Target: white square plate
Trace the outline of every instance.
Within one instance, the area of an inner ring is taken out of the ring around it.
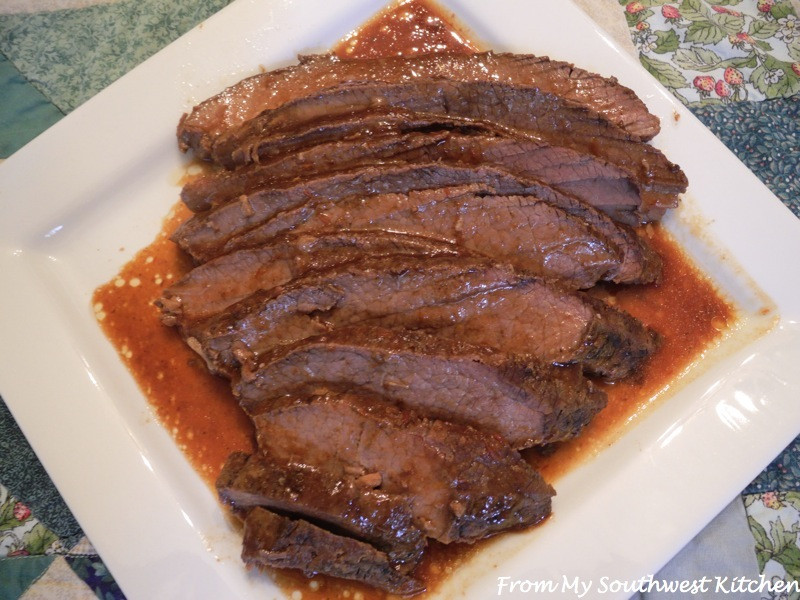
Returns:
[[[266,578],[247,573],[238,559],[240,540],[227,523],[213,495],[156,422],[148,404],[96,324],[90,302],[92,292],[154,238],[180,191],[176,182],[188,159],[177,151],[174,130],[181,112],[244,76],[291,63],[297,54],[325,50],[380,9],[382,0],[239,0],[129,73],[0,165],[0,331],[0,391],[55,483],[129,598],[264,598],[281,595]],[[548,0],[448,0],[444,3],[488,48],[546,54],[619,79],[637,91],[664,125],[655,143],[685,169],[691,183],[683,207],[665,223],[726,294],[741,306],[740,326],[686,374],[680,388],[634,423],[612,447],[559,481],[553,519],[528,533],[503,537],[456,574],[439,593],[483,599],[497,594],[498,576],[534,580],[632,580],[658,570],[800,432],[800,288],[800,222],[694,118],[571,3]],[[630,594],[622,591],[605,595],[623,598]]]

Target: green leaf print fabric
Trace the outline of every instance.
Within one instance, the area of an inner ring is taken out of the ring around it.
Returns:
[[[697,106],[788,97],[800,93],[800,21],[790,0],[683,0],[679,1],[647,0],[628,2],[620,0],[642,65],[660,82],[685,104]]]

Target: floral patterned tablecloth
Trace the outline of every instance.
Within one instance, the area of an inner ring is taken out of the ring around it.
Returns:
[[[685,103],[691,106],[790,97],[800,92],[800,21],[791,2],[771,0],[752,2],[740,0],[685,0],[679,3],[652,1],[625,3],[625,15],[642,64],[654,77]]]
[[[600,25],[618,20],[631,36],[626,42],[647,70],[682,101],[800,218],[800,22],[796,0],[644,0],[636,2],[598,1],[591,9]],[[150,55],[226,4],[229,0],[27,0],[0,0],[0,158],[7,156]],[[123,598],[122,592],[63,501],[0,398],[0,600],[43,598]],[[664,569],[669,576],[686,576],[692,569],[710,568],[704,560],[721,557],[735,573],[800,581],[800,441],[799,437],[705,530]],[[726,594],[725,598],[772,596]],[[585,8],[596,0],[577,0]],[[723,552],[731,544],[736,552]]]

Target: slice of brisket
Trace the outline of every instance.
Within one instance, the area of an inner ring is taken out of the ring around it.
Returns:
[[[416,133],[451,132],[469,134],[497,135],[501,133],[484,124],[461,120],[442,115],[423,115],[406,111],[377,109],[359,113],[328,117],[308,125],[317,135],[310,139],[306,132],[280,132],[272,136],[265,134],[258,138],[260,165],[234,172],[218,171],[191,181],[184,186],[181,195],[183,202],[194,212],[203,211],[251,192],[278,185],[285,187],[288,182],[293,183],[302,174],[293,172],[291,168],[292,162],[279,160],[287,155],[300,155],[318,146],[326,147],[335,142],[358,142],[362,144],[373,138],[383,139],[389,136]],[[314,169],[319,173],[327,173],[334,167],[336,172],[344,170],[359,156],[344,154],[332,165],[325,160],[319,160]],[[386,152],[376,145],[374,157],[385,156]],[[384,189],[380,181],[371,181],[376,190]]]
[[[178,127],[178,140],[182,150],[192,149],[200,158],[207,158],[214,140],[223,132],[299,96],[313,93],[347,81],[382,81],[388,83],[407,81],[417,77],[453,79],[457,81],[490,81],[534,86],[596,112],[643,141],[652,138],[659,130],[658,121],[631,90],[621,85],[613,78],[605,78],[562,62],[543,57],[486,52],[472,55],[448,54],[434,54],[410,58],[394,57],[375,59],[340,59],[331,55],[303,57],[299,64],[254,76],[243,80],[195,107],[190,114],[184,115]]]
[[[379,256],[406,254],[419,256],[454,255],[459,250],[449,243],[428,238],[383,231],[375,232],[341,230],[311,235],[291,234],[272,240],[270,244],[229,253],[196,267],[180,280],[165,290],[156,303],[162,311],[161,320],[169,326],[207,318],[259,290],[267,290],[286,283],[310,271],[323,269],[355,260],[366,255]]]
[[[578,367],[558,367],[531,359],[516,358],[490,348],[475,346],[421,332],[396,331],[373,327],[356,327],[337,328],[333,333],[279,347],[259,357],[255,364],[243,366],[241,378],[234,383],[234,392],[246,412],[254,414],[268,410],[274,399],[286,390],[305,385],[332,385],[349,389],[362,389],[389,399],[422,415],[471,425],[477,429],[500,434],[516,449],[570,439],[576,435],[606,403],[605,395],[584,378]]]
[[[419,160],[420,155],[428,152],[445,160],[469,164],[483,163],[500,167],[511,173],[540,180],[593,206],[610,214],[616,218],[622,215],[625,223],[636,224],[660,217],[664,209],[677,207],[680,194],[686,191],[688,183],[685,175],[679,167],[671,162],[658,150],[647,144],[639,144],[633,154],[627,154],[625,149],[612,142],[604,143],[604,148],[595,155],[521,136],[490,136],[455,132],[445,138],[436,149],[429,146],[418,149],[410,147],[395,157],[399,160]]]
[[[367,542],[386,554],[398,571],[409,572],[419,563],[427,544],[424,532],[414,524],[414,516],[407,498],[364,485],[344,470],[343,465],[334,462],[319,466],[307,464],[302,455],[286,460],[257,452],[251,455],[237,451],[229,456],[216,482],[216,489],[221,500],[232,508],[236,514],[243,515],[253,507],[261,506],[320,524],[327,528]]]
[[[580,293],[569,292],[557,284],[516,274],[511,267],[473,256],[439,256],[422,260],[413,257],[367,258],[303,277],[284,287],[256,293],[229,308],[227,312],[193,325],[182,332],[190,347],[204,357],[211,370],[228,375],[235,374],[240,364],[278,345],[325,333],[336,327],[370,321],[410,329],[430,328],[445,336],[522,355],[532,355],[549,362],[578,363],[591,372],[614,380],[634,372],[657,347],[657,335],[631,316]]]
[[[504,531],[538,523],[549,514],[553,490],[502,438],[451,422],[421,418],[371,395],[344,391],[328,391],[319,395],[287,394],[273,401],[267,410],[253,416],[260,452],[277,460],[290,460],[299,456],[306,465],[328,468],[335,464],[362,486],[406,499],[414,516],[414,523],[430,537],[441,542],[472,541]]]
[[[256,292],[212,318],[192,324],[182,331],[189,345],[203,357],[212,371],[222,374],[236,373],[241,363],[275,346],[328,332],[335,326],[351,324],[392,313],[410,310],[438,302],[453,302],[478,292],[501,287],[518,278],[511,267],[468,255],[432,257],[424,260],[412,257],[369,257],[303,276],[284,286]]]
[[[461,248],[511,264],[521,272],[558,280],[568,288],[589,288],[601,280],[614,280],[620,270],[624,255],[617,246],[585,221],[533,196],[496,196],[482,183],[466,186],[443,187],[398,194],[379,194],[366,198],[358,196],[320,204],[306,204],[278,215],[243,236],[245,247],[260,244],[291,231],[312,235],[316,232],[352,228],[356,230],[384,230],[436,238],[453,243]],[[659,273],[657,268],[639,274],[631,283],[646,283]]]
[[[226,133],[214,150],[221,156],[217,163],[240,166],[255,163],[264,164],[288,154],[296,154],[318,145],[346,141],[365,141],[375,137],[421,132],[449,131],[457,133],[499,135],[514,132],[498,125],[460,118],[452,115],[419,113],[398,108],[385,109],[380,107],[355,113],[325,114],[309,122],[298,123],[295,127],[248,132],[243,129]],[[191,186],[182,196],[186,204],[193,210],[201,208],[209,202],[219,202],[219,190],[216,197],[207,195],[205,201],[198,193],[204,189]],[[276,178],[285,180],[287,175],[278,173]],[[232,159],[225,158],[229,152]],[[263,176],[269,171],[262,171]]]
[[[345,83],[266,111],[237,128],[228,130],[216,140],[212,149],[212,160],[228,168],[259,161],[262,157],[259,151],[258,138],[275,130],[286,131],[305,127],[316,119],[367,113],[377,107],[389,106],[417,113],[440,115],[486,123],[530,135],[551,145],[567,147],[582,153],[590,154],[635,172],[645,158],[659,153],[654,147],[631,136],[621,129],[594,113],[535,87],[515,86],[493,82],[461,82],[438,79],[416,79],[408,83],[386,84],[378,81]]]
[[[301,570],[308,578],[321,574],[358,581],[395,594],[412,595],[424,591],[424,585],[409,575],[395,570],[387,555],[369,544],[355,539],[336,534],[306,521],[287,518],[261,508],[254,508],[245,517],[244,526],[242,559],[248,565],[260,567],[291,568]]]
[[[517,176],[540,182],[577,198],[608,213],[624,222],[635,224],[660,217],[664,209],[677,206],[679,195],[685,191],[687,183],[682,171],[651,146],[644,144],[637,148],[642,154],[640,162],[632,162],[623,155],[619,164],[568,148],[517,135],[498,135],[492,131],[434,131],[398,133],[319,144],[296,152],[287,153],[261,164],[248,165],[233,172],[223,172],[188,183],[181,196],[187,204],[203,207],[246,197],[258,215],[258,205],[265,202],[258,193],[273,188],[286,188],[337,170],[348,170],[375,165],[388,161],[414,163],[446,162],[464,166],[482,166],[497,167]],[[387,188],[375,188],[387,191],[401,191]]]
[[[183,223],[172,238],[197,260],[206,261],[217,255],[262,244],[275,233],[273,226],[265,225],[272,217],[281,218],[281,211],[313,206],[323,201],[332,202],[356,197],[480,183],[498,194],[515,194],[532,195],[584,221],[615,246],[621,257],[609,274],[610,279],[619,283],[649,282],[657,279],[660,272],[660,258],[635,232],[615,222],[606,215],[580,200],[533,179],[511,174],[499,168],[480,166],[472,167],[448,163],[410,163],[363,167],[300,181],[288,187],[274,187],[243,195],[239,201],[226,203],[211,210],[195,215]]]

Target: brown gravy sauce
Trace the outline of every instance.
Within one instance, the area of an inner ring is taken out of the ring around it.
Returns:
[[[358,29],[346,35],[340,43],[332,49],[334,53],[344,58],[363,58],[399,55],[411,56],[421,54],[439,52],[451,52],[470,53],[482,50],[480,46],[469,39],[467,34],[458,26],[455,15],[446,13],[439,7],[420,0],[405,0],[394,4],[368,21]]]
[[[158,237],[125,265],[116,277],[96,290],[92,302],[98,322],[137,381],[158,418],[199,473],[211,487],[228,455],[235,450],[254,450],[252,425],[235,403],[226,381],[208,374],[201,359],[183,343],[175,329],[161,325],[154,302],[169,285],[191,269],[191,262],[167,237],[191,213],[179,202],[170,212]],[[625,288],[604,285],[595,291],[662,333],[663,345],[637,379],[604,386],[610,402],[578,439],[559,445],[546,455],[530,450],[525,457],[551,482],[613,442],[623,428],[651,405],[673,381],[735,322],[735,311],[686,257],[678,245],[659,226],[649,226],[643,230],[665,261],[662,281],[658,284]],[[343,56],[362,57],[402,53],[409,54],[436,51],[473,51],[479,48],[453,24],[456,19],[419,0],[410,0],[393,6],[344,38],[334,51]],[[311,600],[340,598],[375,600],[395,597],[360,584],[319,576],[310,580],[292,571],[276,571],[269,573],[288,596]],[[431,591],[468,556],[479,550],[482,544],[445,546],[433,544],[419,572]]]

